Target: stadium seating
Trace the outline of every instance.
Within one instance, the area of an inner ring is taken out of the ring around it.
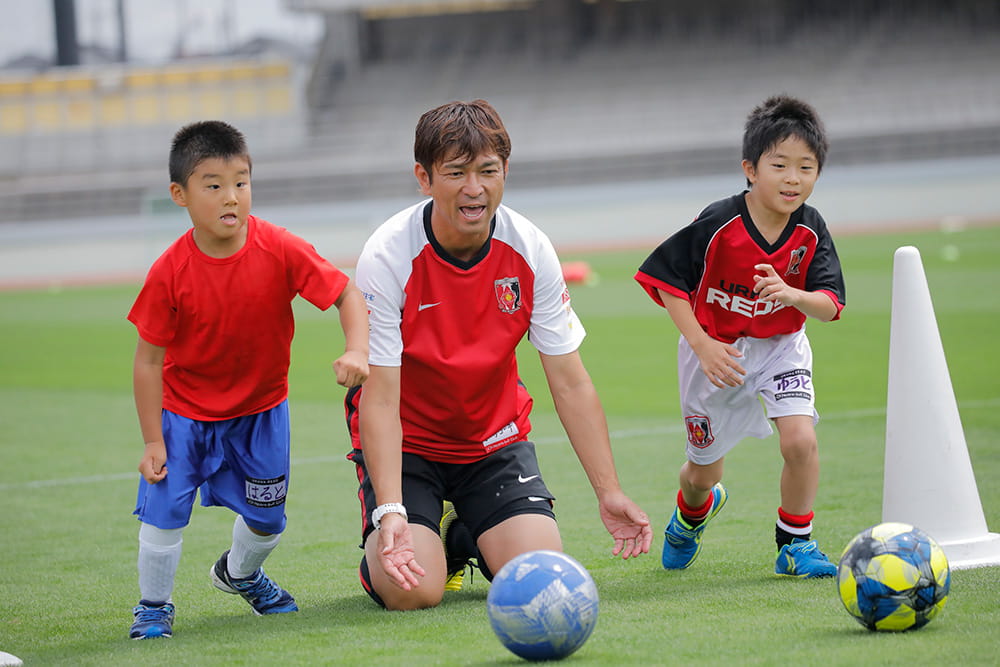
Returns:
[[[940,9],[948,3],[885,3],[895,9],[864,9],[865,2],[843,3],[850,11],[834,12],[834,3],[817,3],[812,14],[781,15],[781,3],[752,17],[670,11],[674,3],[618,2],[613,21],[597,13],[557,39],[545,30],[545,17],[526,10],[402,17],[368,22],[357,59],[344,66],[343,52],[321,43],[310,72],[289,73],[276,93],[244,92],[250,116],[211,106],[211,84],[192,92],[158,73],[159,97],[149,106],[132,99],[132,120],[153,114],[158,123],[89,121],[115,108],[93,109],[81,116],[50,109],[33,122],[53,121],[59,128],[26,132],[26,114],[9,112],[14,94],[0,77],[0,145],[0,222],[141,211],[153,193],[164,191],[164,159],[170,134],[183,119],[217,114],[232,121],[247,132],[255,159],[254,196],[276,203],[412,195],[412,131],[419,113],[448,100],[486,97],[499,109],[513,137],[514,184],[545,184],[722,172],[739,160],[739,138],[747,111],[769,94],[785,92],[810,100],[824,117],[832,140],[830,163],[841,163],[1000,153],[1000,12],[990,3],[957,3],[967,11]],[[721,3],[727,11],[749,3]]]

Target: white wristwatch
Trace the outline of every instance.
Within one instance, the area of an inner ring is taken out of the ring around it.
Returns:
[[[405,506],[399,503],[387,503],[378,506],[372,511],[371,520],[375,529],[379,529],[381,520],[384,515],[390,513],[398,513],[406,520],[408,517]]]

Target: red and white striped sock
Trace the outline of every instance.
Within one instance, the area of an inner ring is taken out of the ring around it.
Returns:
[[[811,511],[803,515],[795,515],[790,513],[779,507],[775,531],[775,537],[778,548],[791,543],[794,538],[799,538],[807,541],[811,538],[812,522],[815,513]]]

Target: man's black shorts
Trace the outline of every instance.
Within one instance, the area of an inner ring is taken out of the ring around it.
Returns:
[[[402,458],[402,501],[407,510],[409,522],[426,526],[435,532],[439,531],[443,500],[451,500],[458,515],[477,541],[482,533],[511,517],[522,514],[541,514],[555,518],[552,507],[554,498],[541,477],[534,444],[528,440],[505,446],[477,462],[456,464],[431,461],[417,455],[403,452]],[[375,495],[364,464],[363,451],[355,449],[346,457],[356,464],[360,483],[359,496],[362,502],[362,544],[374,527],[371,523],[371,512],[376,506]]]

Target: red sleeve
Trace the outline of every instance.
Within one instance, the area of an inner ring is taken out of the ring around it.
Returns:
[[[690,294],[659,279],[645,273],[641,269],[635,274],[634,278],[652,299],[662,307],[666,307],[658,293],[658,289],[678,297],[690,301]]]
[[[127,319],[135,325],[142,339],[156,346],[165,347],[175,338],[177,324],[177,308],[166,280],[170,273],[164,266],[165,260],[162,258],[153,264],[141,290],[128,314]]]
[[[817,290],[817,291],[827,295],[834,303],[837,309],[837,311],[834,317],[829,321],[835,321],[840,319],[841,313],[845,306],[839,299],[837,295],[833,292],[825,289]]]
[[[349,277],[317,253],[313,245],[292,233],[286,233],[285,247],[290,283],[296,293],[321,310],[326,310],[337,301],[349,281]]]

